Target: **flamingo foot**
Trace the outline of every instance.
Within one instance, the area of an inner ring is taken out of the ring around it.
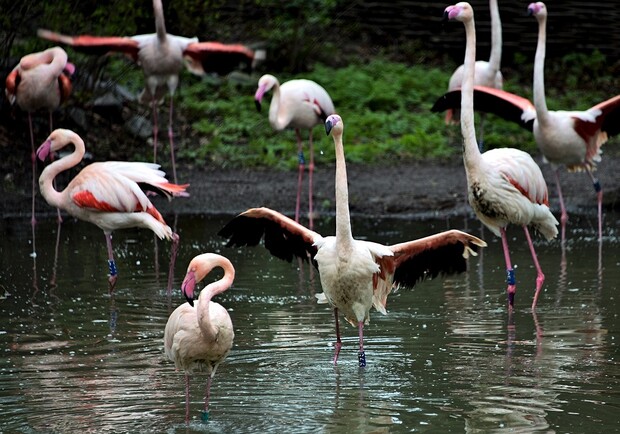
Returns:
[[[365,352],[366,351],[362,350],[358,352],[358,355],[359,367],[362,368],[366,367],[366,359]]]
[[[532,304],[532,311],[534,311],[536,307],[538,298],[544,282],[545,278],[544,274],[540,273],[537,277],[536,282],[536,288],[535,293]]]
[[[337,362],[338,358],[342,345],[342,343],[340,342],[336,342],[335,347],[335,353],[333,361],[334,366],[335,365],[337,365]]]

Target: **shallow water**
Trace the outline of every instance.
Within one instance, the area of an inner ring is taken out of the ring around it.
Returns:
[[[37,228],[37,257],[33,260],[28,219],[1,221],[0,314],[0,432],[335,432],[593,432],[616,432],[620,405],[619,326],[619,241],[615,232],[620,216],[606,215],[607,232],[600,253],[590,219],[573,218],[564,255],[558,242],[535,242],[547,278],[534,316],[530,309],[535,273],[521,229],[511,229],[513,261],[517,266],[517,308],[510,318],[506,309],[503,257],[499,240],[484,231],[489,247],[471,261],[468,273],[421,283],[412,290],[401,290],[389,297],[387,317],[373,310],[370,324],[365,327],[367,368],[357,368],[357,329],[343,325],[343,344],[338,366],[331,365],[335,335],[331,309],[315,303],[313,294],[321,291],[317,272],[307,265],[291,264],[270,257],[265,248],[228,249],[215,234],[228,218],[178,217],[177,227],[182,239],[172,296],[166,294],[168,243],[154,241],[151,233],[143,230],[118,231],[114,238],[119,274],[115,296],[108,296],[105,243],[102,232],[90,224],[67,219],[58,232],[55,220],[42,220]],[[184,378],[163,355],[163,332],[169,313],[184,301],[178,288],[190,259],[208,250],[222,253],[234,263],[237,273],[234,287],[216,299],[230,311],[236,333],[234,349],[218,370],[213,384],[209,422],[200,421],[205,379],[202,375],[191,379],[191,425],[184,424]],[[379,242],[394,243],[466,225],[473,234],[480,235],[480,223],[457,219],[449,221],[354,220],[354,234]],[[333,233],[333,219],[323,218],[316,229],[325,235]]]

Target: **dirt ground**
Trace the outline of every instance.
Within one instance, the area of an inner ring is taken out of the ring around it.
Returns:
[[[349,193],[351,213],[358,216],[423,219],[460,215],[472,212],[465,200],[466,183],[462,160],[456,158],[449,163],[413,162],[387,166],[380,163],[372,166],[348,164]],[[233,215],[251,207],[266,206],[290,215],[294,213],[297,178],[297,171],[281,171],[266,169],[227,169],[206,167],[201,169],[187,170],[180,168],[178,173],[179,181],[189,183],[190,198],[175,198],[171,203],[157,199],[156,205],[164,215],[172,213]],[[30,211],[30,184],[27,174],[11,174],[5,170],[1,194],[1,213],[3,218],[28,218]],[[589,179],[585,173],[568,173],[562,169],[561,178],[566,203],[570,214],[596,215],[595,194]],[[620,149],[607,149],[597,172],[604,191],[605,210],[620,210]],[[316,168],[314,178],[314,201],[317,214],[334,214],[334,166],[322,165]],[[558,215],[559,207],[553,174],[548,164],[543,166],[543,172],[548,183],[552,210]],[[37,195],[37,215],[53,215],[53,210]],[[307,209],[307,185],[305,181],[304,190],[302,194],[302,211]]]

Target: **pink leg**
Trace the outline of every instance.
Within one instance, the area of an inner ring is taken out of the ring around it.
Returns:
[[[205,391],[205,399],[204,410],[202,416],[202,420],[204,421],[208,421],[209,415],[210,390],[213,378],[213,375],[210,375],[208,378]]]
[[[185,395],[186,399],[185,412],[185,420],[187,424],[189,421],[189,414],[190,416],[189,409],[189,375],[185,373]]]
[[[602,201],[603,195],[602,188],[599,181],[594,176],[590,170],[586,169],[588,174],[592,180],[594,188],[597,194],[598,218],[598,238],[600,242],[602,239]]]
[[[51,110],[49,113],[49,117],[50,135],[53,131],[53,118]],[[63,221],[60,210],[61,209],[57,208],[57,220],[59,224]],[[55,178],[52,182],[54,189],[56,189],[56,180]],[[50,156],[50,161],[52,162],[54,161],[53,152]]]
[[[36,154],[34,142],[34,134],[33,130],[32,117],[29,111],[28,115],[31,143],[31,152],[32,174],[32,199],[31,220],[31,224],[33,227],[36,225],[35,208],[36,184]],[[33,240],[33,252],[35,252],[34,243],[34,237]]]
[[[310,157],[309,172],[308,176],[309,178],[308,182],[309,212],[308,211],[309,219],[309,228],[313,230],[313,182],[314,160],[314,156],[312,136],[312,129],[310,129],[309,134],[309,149]]]
[[[296,134],[297,138],[298,150],[298,182],[296,202],[295,215],[295,221],[299,223],[300,203],[301,189],[304,169],[305,167],[305,159],[303,153],[303,147],[302,143],[301,136],[299,129],[295,129]]]
[[[153,126],[153,147],[154,151],[153,156],[153,162],[155,163],[157,162],[157,158],[158,124],[158,115],[157,102],[155,98],[156,97],[152,97],[152,103],[151,101],[152,106]]]
[[[514,306],[514,298],[516,290],[515,276],[513,267],[512,267],[505,228],[500,228],[500,232],[505,259],[506,264],[507,280],[508,285],[507,290],[509,309],[510,311]]]
[[[540,266],[529,232],[527,226],[523,226],[533,260],[535,266],[537,271],[536,285],[536,289],[534,297],[532,304],[532,311],[535,310],[540,291],[544,282],[545,277]]]
[[[363,330],[364,322],[362,321],[358,321],[359,346],[358,359],[359,363],[359,367],[365,367],[366,365],[366,360],[363,342]]]
[[[171,253],[169,267],[168,279],[167,288],[167,293],[170,297],[174,278],[174,270],[177,256],[178,252],[179,242],[180,238],[179,238],[178,234],[174,233],[172,235],[172,240]]]
[[[170,144],[171,162],[173,177],[173,181],[176,185],[178,183],[177,179],[175,159],[175,155],[173,135],[173,95],[170,95],[169,121],[168,130],[168,135]]]
[[[108,264],[110,273],[109,278],[109,293],[112,294],[114,290],[117,278],[117,269],[115,261],[113,256],[112,239],[111,233],[105,233],[106,242],[108,253]]]
[[[561,210],[561,242],[563,243],[565,240],[565,232],[566,226],[568,219],[568,217],[563,198],[560,181],[559,176],[559,169],[555,169],[554,173],[557,189]]]
[[[334,365],[338,364],[337,363],[338,358],[342,345],[339,327],[339,323],[338,310],[337,308],[334,308],[334,313],[336,328],[336,334],[337,338],[335,346],[335,353],[333,361]]]

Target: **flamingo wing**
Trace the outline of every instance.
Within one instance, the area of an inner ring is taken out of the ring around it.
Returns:
[[[314,256],[317,252],[316,243],[320,241],[323,237],[319,234],[306,228],[293,220],[274,210],[265,207],[250,209],[240,214],[227,223],[217,234],[228,239],[227,247],[256,246],[264,237],[264,244],[271,254],[290,263],[295,256],[308,261],[308,255]]]
[[[250,70],[252,66],[255,56],[255,52],[249,48],[241,44],[225,44],[217,42],[196,42],[188,44],[183,53],[188,63],[188,69],[196,74],[211,72],[221,75],[225,75],[238,68],[241,64],[244,70]]]
[[[534,105],[527,99],[503,90],[482,86],[474,86],[474,110],[482,112],[491,113],[499,116],[508,121],[516,123],[523,128],[531,132],[533,129],[533,123],[536,115]],[[432,112],[440,112],[451,109],[460,109],[461,103],[461,92],[459,88],[446,93],[437,100],[431,109]]]
[[[90,54],[102,55],[111,52],[121,52],[131,57],[134,61],[138,61],[139,42],[129,37],[79,35],[80,36],[69,36],[43,29],[39,29],[37,33],[40,38],[46,39],[56,43],[60,43],[71,46],[77,50]]]

